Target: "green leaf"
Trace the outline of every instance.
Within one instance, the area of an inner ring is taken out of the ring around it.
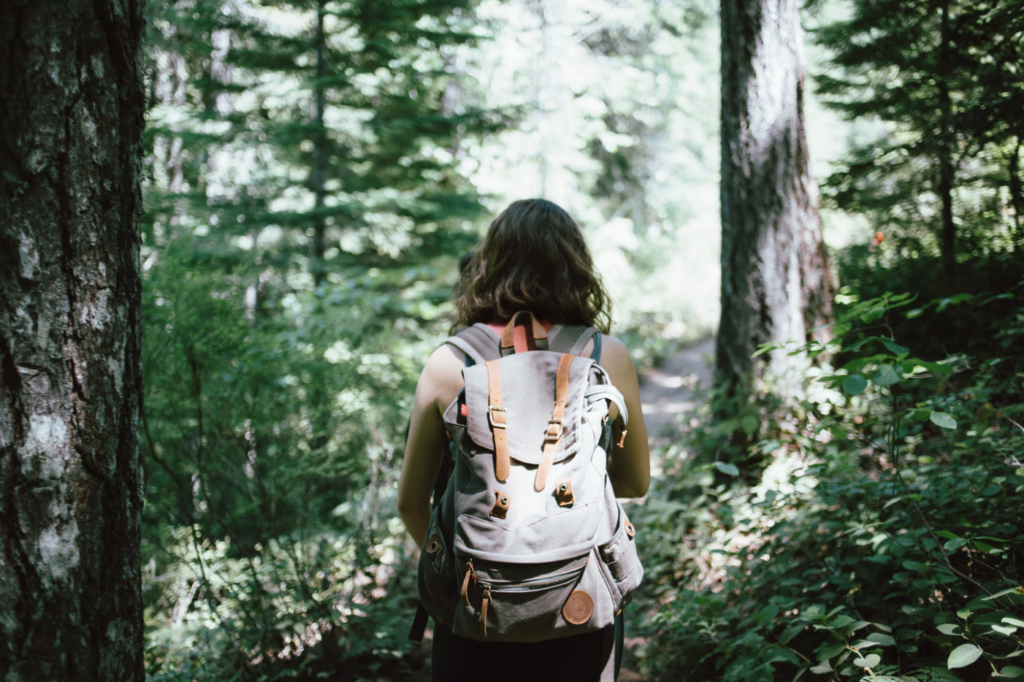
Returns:
[[[839,642],[826,642],[817,651],[819,660],[823,661],[833,657],[843,652],[845,648],[843,644]]]
[[[956,429],[957,424],[954,418],[945,413],[932,411],[930,415],[930,421],[940,427],[947,429]]]
[[[758,349],[750,358],[755,358],[763,354],[779,349],[784,348],[786,344],[778,342],[762,343]]]
[[[956,538],[948,541],[943,545],[943,549],[947,552],[952,552],[960,548],[965,546],[967,544],[967,540],[960,538]]]
[[[791,640],[798,634],[805,629],[806,625],[799,624],[786,629],[780,637],[780,642],[784,644],[788,643]]]
[[[868,640],[875,642],[882,646],[888,646],[895,645],[896,641],[892,636],[882,633],[872,633],[867,636]]]
[[[898,383],[902,380],[902,373],[890,364],[880,366],[872,377],[872,381],[879,386],[889,386]]]
[[[1000,625],[992,624],[990,627],[996,632],[1008,636],[1013,634],[1018,629],[1015,627],[1008,627]]]
[[[876,654],[870,654],[862,658],[858,658],[853,661],[853,664],[859,667],[866,668],[873,668],[881,662],[881,658]]]
[[[952,651],[949,656],[947,662],[948,669],[953,669],[965,667],[975,662],[983,654],[983,649],[974,644],[967,643],[959,646]]]
[[[955,636],[959,634],[962,634],[960,625],[956,624],[948,623],[937,625],[938,630],[944,634],[952,636]]]
[[[865,627],[871,624],[870,622],[866,621],[857,621],[851,625],[849,631],[851,634],[856,631]]]
[[[842,383],[842,387],[845,392],[850,395],[853,396],[860,394],[867,386],[867,380],[861,374],[851,374],[844,379]]]
[[[850,617],[845,615],[841,615],[834,619],[830,624],[833,628],[841,628],[854,622],[854,619]]]
[[[905,356],[909,354],[909,349],[901,345],[897,344],[893,342],[883,340],[882,342],[885,347],[893,353],[898,356]]]
[[[827,662],[810,668],[810,672],[817,674],[827,674],[833,671]]]
[[[1020,627],[1024,627],[1024,621],[1015,618],[1009,617],[1002,618],[1002,622],[1013,626]]]
[[[722,462],[715,462],[714,465],[716,469],[727,475],[732,476],[738,476],[740,472],[738,468],[734,465]]]
[[[990,484],[983,489],[982,494],[986,496],[990,496],[994,495],[1002,490],[1001,486],[996,484]]]
[[[760,425],[760,421],[756,415],[747,414],[740,418],[740,425],[745,434],[751,435],[757,431]]]
[[[982,601],[987,601],[995,599],[1017,591],[1018,588],[1009,588],[1001,591],[989,596],[982,598]]]
[[[928,421],[931,415],[931,410],[927,409],[918,409],[913,412],[913,417],[915,421],[920,422]]]
[[[999,671],[999,677],[1013,678],[1020,677],[1024,676],[1024,668],[1013,666],[1006,666]]]

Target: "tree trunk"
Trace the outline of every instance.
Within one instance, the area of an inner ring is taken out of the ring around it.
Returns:
[[[1020,170],[1020,162],[1022,142],[1022,137],[1018,136],[1012,154],[1008,160],[1008,181],[1011,204],[1013,208],[1015,225],[1014,236],[1015,249],[1021,249],[1024,245],[1024,189],[1022,185]]]
[[[323,80],[325,76],[325,44],[326,40],[324,26],[325,0],[319,0],[317,4],[316,55],[314,92],[315,106],[315,134],[313,154],[313,164],[311,174],[311,184],[315,196],[314,213],[313,258],[312,267],[315,285],[319,287],[326,277],[325,256],[325,232],[326,222],[323,213],[326,193],[325,186],[326,177],[327,137],[324,121],[325,107],[325,96]]]
[[[830,319],[832,289],[819,220],[816,185],[810,173],[803,113],[802,33],[796,0],[722,0],[721,203],[722,237],[721,319],[716,344],[716,381],[726,396],[751,387],[751,381],[763,378],[764,364],[750,358],[760,344],[775,341],[805,341],[814,329]],[[784,375],[792,362],[782,350],[768,356],[774,374]],[[795,384],[780,387],[783,393],[795,391]]]
[[[141,72],[142,4],[136,0],[9,0],[0,5],[0,241],[0,680],[100,682],[144,679],[140,565],[141,474],[137,436],[140,395],[140,182],[144,99]]]
[[[955,244],[956,230],[953,215],[953,199],[952,194],[955,178],[953,159],[954,134],[953,125],[952,104],[948,86],[949,76],[949,57],[950,35],[949,2],[946,0],[941,6],[938,92],[940,108],[940,129],[938,139],[938,156],[939,176],[938,191],[942,203],[941,212],[942,223],[941,232],[941,252],[946,276],[954,277],[956,269],[956,255]]]

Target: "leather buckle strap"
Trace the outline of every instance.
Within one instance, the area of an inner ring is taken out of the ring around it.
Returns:
[[[560,358],[556,373],[556,397],[553,412],[548,424],[541,459],[537,470],[535,482],[535,491],[542,492],[546,486],[547,477],[552,467],[556,451],[563,432],[563,422],[565,415],[569,386],[571,364],[575,356],[568,354],[562,354]],[[552,425],[558,426],[557,433],[552,433]]]
[[[493,360],[486,363],[488,375],[488,421],[491,427],[493,437],[495,458],[494,467],[496,479],[500,482],[506,482],[510,472],[510,459],[506,429],[507,417],[502,401],[502,392],[501,369],[498,360]]]
[[[502,407],[493,405],[489,405],[488,410],[488,420],[492,429],[505,429],[507,424],[506,417],[506,410]],[[500,415],[500,420],[496,418],[495,414]]]

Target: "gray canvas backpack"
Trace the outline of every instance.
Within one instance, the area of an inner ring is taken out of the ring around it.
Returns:
[[[617,404],[623,440],[628,416],[623,398],[599,364],[600,336],[594,328],[555,325],[548,334],[529,312],[515,315],[500,337],[485,324],[476,324],[445,341],[468,356],[463,373],[465,388],[443,413],[454,466],[443,493],[434,508],[418,566],[418,590],[422,609],[461,636],[479,640],[533,642],[601,629],[610,625],[644,575],[635,547],[635,530],[616,499],[606,471],[613,438],[609,414],[610,403]],[[593,337],[596,344],[591,358],[578,355]]]

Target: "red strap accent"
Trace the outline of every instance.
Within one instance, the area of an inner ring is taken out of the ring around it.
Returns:
[[[541,323],[528,310],[515,313],[502,332],[500,345],[502,349],[514,348],[514,352],[518,353],[536,349],[535,339],[547,339],[547,328]],[[519,324],[526,316],[523,325]]]

